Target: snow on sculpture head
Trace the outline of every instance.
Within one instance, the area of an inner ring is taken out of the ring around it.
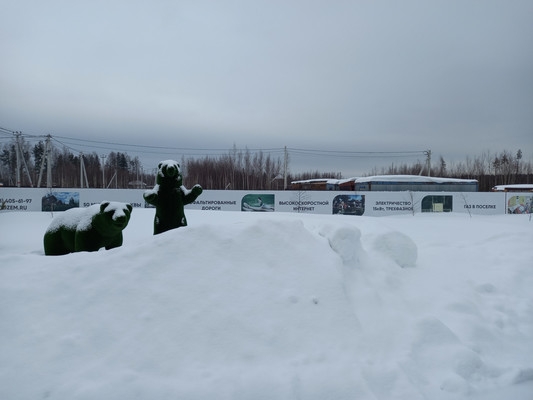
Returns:
[[[182,178],[181,168],[178,162],[174,160],[166,160],[159,162],[158,167],[156,183],[161,185],[163,182],[168,183],[175,181],[178,187],[182,184],[183,176]]]
[[[108,225],[117,231],[123,230],[128,224],[131,216],[132,208],[131,204],[127,203],[105,201],[100,204],[100,213],[103,214],[108,221]]]

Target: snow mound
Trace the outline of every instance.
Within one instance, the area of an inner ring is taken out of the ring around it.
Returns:
[[[391,259],[402,268],[409,267],[415,267],[418,255],[418,251],[417,246],[413,240],[408,236],[400,232],[389,232],[380,235],[375,239],[373,247],[376,251],[390,258]]]
[[[189,211],[190,226],[152,235],[153,209],[136,209],[121,247],[107,251],[74,253],[57,257],[44,257],[41,238],[52,217],[47,213],[0,213],[0,243],[0,399],[155,399],[166,398],[239,400],[252,399],[465,400],[530,399],[533,392],[533,314],[531,252],[526,244],[533,240],[530,220],[513,216],[471,218],[427,215],[377,219],[293,214]]]
[[[8,311],[3,316],[3,325],[11,327],[0,335],[0,340],[14,340],[12,358],[19,367],[3,371],[3,382],[11,382],[6,398],[73,398],[80,399],[101,397],[101,393],[112,392],[120,398],[144,398],[212,398],[213,387],[221,388],[216,398],[233,399],[237,394],[228,381],[239,382],[238,398],[261,398],[266,392],[282,399],[290,390],[307,395],[328,390],[349,393],[357,389],[357,382],[351,382],[349,366],[355,355],[357,325],[343,291],[340,275],[335,268],[335,255],[321,237],[307,230],[301,221],[273,221],[265,220],[230,227],[205,224],[166,232],[143,242],[125,244],[122,248],[90,254],[77,253],[61,257],[66,263],[55,264],[44,257],[28,269],[32,271],[13,288],[4,290],[0,299],[17,299],[6,304]],[[40,315],[38,326],[32,317],[20,319],[21,315]],[[331,330],[339,332],[335,342],[331,341]],[[40,372],[42,366],[49,366],[45,375]],[[285,383],[273,392],[280,381]]]
[[[363,253],[363,250],[361,244],[361,233],[358,228],[350,226],[338,227],[337,228],[327,227],[321,230],[320,234],[328,239],[328,242],[332,250],[338,254],[342,260],[344,265],[355,266],[360,263],[360,258]]]

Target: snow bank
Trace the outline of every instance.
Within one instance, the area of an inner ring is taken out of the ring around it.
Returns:
[[[193,399],[437,399],[490,398],[491,394],[516,399],[529,399],[533,389],[533,306],[530,244],[533,234],[527,217],[509,216],[476,218],[426,215],[384,218],[189,211],[189,226],[152,237],[153,210],[136,210],[124,234],[124,245],[118,249],[50,258],[43,255],[41,240],[51,215],[43,213],[0,213],[0,227],[14,226],[8,236],[4,227],[0,243],[0,397],[8,399],[180,398]],[[17,232],[18,226],[25,226],[30,233]]]

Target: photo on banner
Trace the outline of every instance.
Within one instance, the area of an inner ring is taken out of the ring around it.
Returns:
[[[76,191],[67,191],[63,192],[52,192],[48,193],[42,197],[41,201],[42,207],[42,211],[64,211],[73,208],[79,207],[80,202],[79,200],[80,194]]]
[[[507,206],[507,214],[530,214],[533,210],[533,196],[521,195],[512,196],[508,199]]]
[[[271,212],[275,211],[275,194],[246,194],[241,200],[241,211],[252,212]]]
[[[363,215],[365,210],[365,195],[346,194],[341,195],[337,195],[333,200],[332,209],[332,214],[354,215],[359,216]]]

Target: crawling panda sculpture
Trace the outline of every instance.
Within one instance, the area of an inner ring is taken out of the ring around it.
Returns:
[[[103,201],[102,203],[93,205],[86,208],[73,208],[58,214],[51,222],[44,235],[44,250],[46,255],[62,255],[74,252],[87,251],[96,251],[103,247],[107,249],[120,247],[123,242],[122,232],[128,224],[132,210],[131,204],[118,202]]]
[[[195,201],[197,197],[201,194],[203,190],[201,186],[196,184],[189,190],[182,185],[183,179],[180,166],[177,161],[171,160],[167,160],[159,162],[156,178],[156,184],[153,189],[145,191],[143,195],[146,202],[154,206],[156,210],[154,221],[154,235],[173,229],[187,225],[187,222],[184,211],[184,206]]]

